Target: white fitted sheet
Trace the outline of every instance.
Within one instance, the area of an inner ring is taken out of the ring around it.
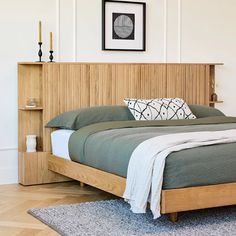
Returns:
[[[53,155],[66,159],[71,160],[69,156],[69,151],[68,147],[69,139],[72,133],[76,131],[72,130],[61,129],[59,130],[53,131],[51,134],[52,152]]]

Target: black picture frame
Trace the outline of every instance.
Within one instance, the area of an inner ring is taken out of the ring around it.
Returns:
[[[146,3],[144,2],[124,1],[106,0],[102,0],[102,50],[108,51],[106,50],[113,51],[146,51]],[[129,4],[140,4],[142,7],[143,20],[142,24],[143,23],[141,27],[143,27],[142,30],[143,33],[142,38],[142,47],[140,48],[134,49],[133,47],[132,49],[126,48],[123,49],[119,48],[111,48],[107,47],[106,42],[106,4],[110,2],[112,3]]]

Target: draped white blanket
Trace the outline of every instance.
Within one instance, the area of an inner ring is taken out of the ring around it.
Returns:
[[[165,165],[165,159],[170,153],[186,149],[197,147],[217,144],[230,143],[236,142],[236,129],[230,129],[232,130],[204,132],[193,132],[173,134],[160,136],[149,139],[141,143],[133,152],[129,163],[127,177],[125,192],[123,196],[127,202],[131,204],[131,210],[135,213],[145,213],[148,200],[150,203],[150,208],[154,216],[154,219],[160,217],[160,202],[163,178],[163,174]]]

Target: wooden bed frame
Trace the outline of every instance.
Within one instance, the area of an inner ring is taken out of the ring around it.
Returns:
[[[178,189],[168,190],[162,190],[161,199],[161,213],[164,214],[170,213],[170,220],[174,222],[177,221],[177,212],[201,209],[215,207],[230,205],[236,204],[236,183],[227,183],[229,184],[208,185],[210,186],[191,187]],[[50,170],[92,186],[105,191],[113,194],[117,196],[122,197],[125,189],[126,179],[122,177],[90,167],[68,160],[52,155],[48,155],[48,166]]]
[[[40,128],[38,134],[40,142],[40,151],[47,153],[49,170],[82,182],[118,196],[122,197],[125,187],[126,179],[119,176],[51,155],[51,144],[50,135],[53,129],[44,128],[45,124],[60,113],[77,108],[104,105],[118,105],[122,104],[125,97],[145,98],[166,97],[179,97],[183,98],[190,104],[212,105],[211,96],[215,88],[215,65],[223,65],[214,63],[202,64],[189,64],[129,63],[41,63],[36,71],[39,78],[42,79],[42,93],[40,93],[42,106],[42,118],[40,118]],[[170,217],[172,221],[177,221],[177,212],[236,204],[236,183],[224,184],[196,187],[168,190],[163,190],[161,198],[161,213],[171,213]],[[21,150],[25,150],[25,143],[24,139],[19,139],[19,146]],[[22,63],[18,73],[23,74],[26,65]],[[24,131],[20,131],[20,137],[25,137]],[[23,92],[22,105],[26,99]],[[30,72],[27,72],[28,77],[33,77]]]

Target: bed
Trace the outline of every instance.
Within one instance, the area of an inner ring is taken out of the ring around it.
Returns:
[[[211,94],[214,92],[214,86],[215,64],[138,64],[100,63],[96,64],[92,63],[76,63],[74,64],[65,64],[45,65],[45,72],[46,78],[43,83],[44,91],[44,105],[43,124],[45,125],[54,117],[63,112],[82,107],[86,107],[106,105],[118,105],[122,104],[125,97],[162,97],[166,96],[171,97],[182,97],[190,104],[197,104],[209,106]],[[177,212],[220,206],[231,205],[236,204],[236,182],[233,176],[228,176],[230,179],[220,181],[219,183],[207,182],[202,178],[200,185],[190,186],[186,183],[178,183],[180,188],[172,188],[176,183],[165,182],[165,187],[162,191],[161,202],[161,211],[163,214],[170,213],[170,217],[173,222],[177,219]],[[53,129],[45,128],[43,134],[43,141],[44,151],[48,152],[48,163],[49,169],[53,171],[121,197],[124,193],[126,182],[125,174],[120,173],[115,170],[111,173],[96,165],[88,165],[80,160],[80,163],[59,157],[51,153],[51,133]],[[77,136],[77,131],[71,135]],[[167,165],[167,170],[173,166]],[[57,86],[51,86],[55,82]],[[234,123],[232,120],[228,123]]]
[[[55,161],[55,155],[60,162],[72,166],[76,163],[78,168],[86,166],[89,174],[91,170],[96,170],[99,175],[105,174],[111,176],[118,181],[120,180],[124,182],[127,177],[127,170],[132,153],[139,144],[154,137],[172,134],[184,133],[194,134],[191,132],[218,131],[236,129],[236,118],[224,116],[222,113],[215,109],[206,108],[202,115],[204,117],[193,120],[184,120],[140,121],[130,120],[102,122],[90,120],[91,124],[85,124],[82,128],[75,127],[75,130],[62,129],[52,132],[51,136],[52,142],[52,150],[53,156],[50,160]],[[162,187],[163,194],[169,191],[175,191],[202,188],[218,186],[223,186],[236,180],[236,157],[235,153],[236,147],[236,142],[207,146],[202,146],[172,153],[167,157],[164,174],[164,181]],[[56,119],[56,124],[49,123],[48,127],[65,127],[66,125],[61,120],[65,119],[62,114]],[[66,174],[75,179],[75,174],[80,181],[83,177],[78,169],[78,173]],[[105,190],[122,197],[122,191],[117,193],[113,188]],[[96,112],[98,117],[105,112],[104,107],[100,107]],[[85,120],[91,119],[91,114],[87,114],[88,117],[76,118],[81,123]],[[203,107],[200,106],[192,106],[192,109],[196,112]],[[91,184],[91,179],[86,178],[83,182]],[[99,177],[98,180],[93,179],[95,187],[99,182]],[[110,118],[114,114],[113,110],[118,108],[112,107]],[[172,216],[172,220],[177,217]],[[122,110],[118,113],[121,114]]]
[[[92,125],[81,131],[67,130],[63,129],[52,132],[52,155],[69,160],[126,178],[127,176],[128,163],[133,150],[140,143],[145,140],[156,136],[159,134],[169,134],[171,128],[171,133],[185,132],[212,130],[220,130],[236,128],[236,123],[211,124],[205,125],[178,126],[159,127],[157,123],[155,127],[148,126],[135,128],[119,128],[109,129],[111,124],[110,122],[106,124],[102,124],[103,128],[100,131],[101,124]],[[221,184],[233,182],[236,180],[236,156],[235,152],[236,148],[236,143],[200,147],[193,149],[173,153],[167,158],[165,167],[163,189],[166,190],[208,185]],[[207,121],[207,119],[202,119],[199,123]],[[120,122],[121,127],[126,125]],[[223,122],[220,118],[217,122]],[[69,145],[70,147],[70,156],[69,153]]]

